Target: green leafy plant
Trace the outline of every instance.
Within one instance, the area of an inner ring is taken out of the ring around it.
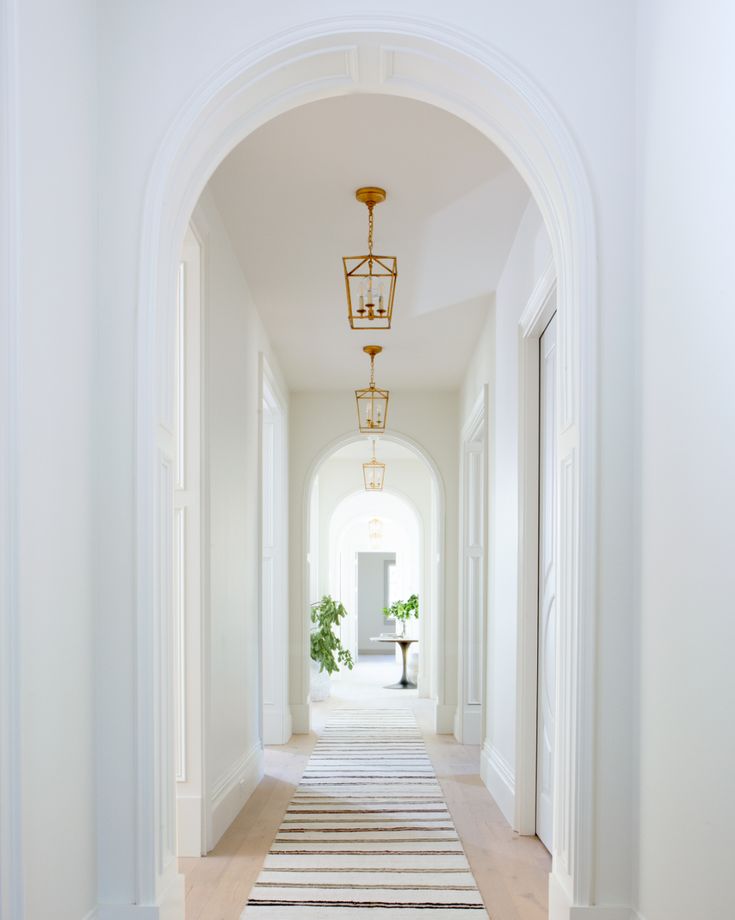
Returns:
[[[397,601],[388,608],[383,609],[384,616],[387,618],[391,617],[398,621],[406,622],[412,618],[418,618],[419,614],[419,600],[417,594],[413,594],[405,601]]]
[[[348,613],[342,604],[337,602],[330,595],[325,595],[320,602],[312,605],[311,616],[312,628],[310,640],[311,644],[311,659],[320,665],[320,672],[326,670],[330,675],[334,672],[339,670],[341,663],[351,670],[354,665],[350,652],[342,646],[341,642],[333,630]]]

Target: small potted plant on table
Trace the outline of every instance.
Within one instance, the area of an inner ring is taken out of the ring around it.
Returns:
[[[330,675],[339,669],[341,664],[352,670],[353,662],[350,652],[344,648],[334,629],[347,614],[345,607],[326,594],[321,601],[312,605],[311,614],[312,628],[310,638],[311,670],[311,701],[316,702],[328,698],[330,693]]]
[[[384,608],[383,612],[386,619],[390,618],[394,618],[396,622],[396,634],[404,638],[406,631],[406,623],[412,618],[418,618],[419,614],[419,602],[417,594],[413,594],[405,601],[397,601],[388,608]]]

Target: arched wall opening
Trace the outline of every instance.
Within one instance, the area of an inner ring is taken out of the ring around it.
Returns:
[[[387,607],[392,600],[405,599],[414,593],[425,600],[423,581],[425,575],[423,561],[424,521],[409,500],[394,491],[386,489],[376,495],[358,491],[342,499],[331,515],[328,540],[329,590],[334,597],[340,597],[349,612],[346,619],[343,642],[347,644],[355,662],[365,653],[384,650],[367,647],[366,637],[378,635],[388,624],[375,617],[370,618],[371,630],[366,632],[365,616],[360,604],[361,579],[360,556],[369,553],[392,556],[389,581],[395,585],[390,600],[385,589],[382,606]],[[418,624],[410,621],[411,636],[418,638]]]
[[[567,130],[543,93],[493,48],[478,44],[472,37],[414,20],[380,16],[324,22],[283,35],[235,60],[197,94],[172,126],[160,148],[149,180],[142,225],[138,350],[136,515],[137,627],[135,834],[130,844],[136,903],[156,905],[171,897],[177,882],[169,828],[170,778],[163,774],[172,715],[166,687],[166,659],[156,639],[161,616],[158,593],[156,508],[160,506],[155,444],[157,425],[165,406],[176,272],[181,245],[194,205],[211,174],[226,154],[255,128],[288,109],[328,96],[364,91],[408,96],[442,107],[476,127],[506,154],[528,183],[549,231],[558,273],[560,433],[560,631],[559,697],[565,704],[560,716],[555,798],[559,819],[553,847],[552,916],[564,916],[570,905],[590,905],[594,898],[595,759],[594,755],[596,576],[596,262],[592,199],[581,160]],[[292,654],[303,663],[308,635],[291,635]]]
[[[369,637],[361,631],[357,613],[358,591],[356,567],[358,553],[381,551],[395,552],[402,599],[418,592],[421,612],[417,623],[410,628],[418,640],[418,694],[433,701],[435,729],[438,688],[444,679],[445,664],[441,639],[444,623],[440,591],[445,581],[443,545],[444,537],[444,489],[435,464],[423,447],[419,450],[405,437],[388,434],[379,439],[379,450],[387,465],[385,490],[376,494],[353,488],[362,478],[361,463],[369,458],[370,447],[364,437],[346,436],[336,448],[331,447],[315,462],[308,489],[306,532],[308,541],[305,590],[312,603],[326,592],[341,600],[350,614],[344,624],[342,639],[355,657],[369,648]],[[382,534],[377,540],[369,534],[369,525],[372,518],[380,520]],[[373,635],[390,624],[381,624],[379,617],[374,623]]]

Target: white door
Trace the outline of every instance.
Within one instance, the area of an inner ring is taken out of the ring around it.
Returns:
[[[537,783],[536,828],[537,834],[548,850],[552,849],[553,819],[553,749],[555,728],[556,636],[556,527],[557,505],[555,472],[556,468],[556,318],[554,315],[540,339],[539,464],[539,586],[538,609],[538,689],[537,712]]]

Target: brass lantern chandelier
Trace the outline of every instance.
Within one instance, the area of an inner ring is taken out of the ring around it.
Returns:
[[[370,356],[370,381],[368,387],[355,390],[355,394],[359,429],[361,433],[370,434],[381,433],[385,431],[390,391],[376,387],[374,376],[374,365],[375,357],[382,352],[382,346],[368,345],[363,348],[364,352]]]
[[[368,534],[370,542],[372,546],[377,546],[382,542],[383,534],[383,528],[381,519],[377,517],[373,517],[368,522]]]
[[[373,451],[372,460],[363,464],[363,471],[365,490],[369,492],[379,491],[383,491],[385,472],[385,464],[377,461],[375,454],[375,442],[373,439]]]
[[[343,257],[349,324],[354,329],[390,329],[397,276],[397,259],[393,256],[381,256],[373,254],[374,206],[386,200],[386,190],[375,187],[362,187],[355,192],[356,198],[368,207],[368,253],[364,255]]]

